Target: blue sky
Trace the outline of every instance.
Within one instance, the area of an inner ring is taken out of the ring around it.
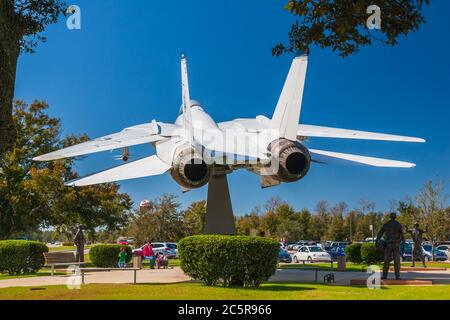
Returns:
[[[217,122],[243,117],[254,117],[260,114],[271,117],[293,56],[271,57],[271,49],[277,42],[285,41],[293,18],[282,9],[285,1],[273,0],[231,1],[227,0],[163,1],[75,0],[82,10],[82,30],[67,30],[64,19],[47,29],[48,42],[39,46],[36,54],[21,56],[17,74],[16,97],[30,102],[34,99],[47,100],[51,115],[62,119],[64,133],[86,133],[92,138],[119,131],[123,128],[155,119],[166,122],[175,121],[181,100],[179,61],[180,53],[185,50],[189,60],[191,97],[200,101]],[[325,199],[333,204],[344,200],[353,208],[361,198],[373,200],[378,210],[387,210],[392,199],[400,200],[416,193],[427,179],[444,179],[448,184],[450,177],[449,119],[450,115],[450,40],[447,14],[450,10],[450,1],[435,1],[426,11],[427,23],[416,33],[411,35],[394,48],[376,44],[362,50],[359,54],[343,59],[329,50],[313,48],[311,52],[301,118],[303,123],[424,137],[429,141],[425,144],[414,144],[326,139],[312,139],[307,145],[318,149],[398,159],[418,163],[415,169],[383,169],[359,166],[327,166],[313,165],[307,177],[298,182],[264,190],[260,189],[258,177],[245,171],[234,172],[229,178],[234,210],[237,216],[248,212],[255,206],[262,204],[272,196],[279,196],[298,209],[305,207],[313,209],[318,201]],[[186,194],[185,195],[168,175],[121,182],[121,190],[129,193],[137,203],[143,199],[152,199],[168,192],[177,194],[182,205],[206,198],[206,187]],[[78,170],[83,175],[119,164],[109,152],[93,155],[77,163]],[[152,146],[132,148],[132,153],[142,157],[154,152]]]

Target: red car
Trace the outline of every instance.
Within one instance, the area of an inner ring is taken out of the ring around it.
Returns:
[[[127,238],[121,237],[119,239],[118,237],[117,244],[122,245],[127,245],[129,244]]]

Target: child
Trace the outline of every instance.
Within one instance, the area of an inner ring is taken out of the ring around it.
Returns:
[[[161,252],[160,251],[157,255],[157,260],[156,258],[157,265],[158,270],[161,267],[166,269],[168,266],[168,256]]]
[[[121,246],[119,255],[119,260],[118,264],[119,268],[125,268],[126,262],[126,258],[127,254],[124,247],[122,247]]]

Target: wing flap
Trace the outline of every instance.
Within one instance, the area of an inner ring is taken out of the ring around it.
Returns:
[[[172,167],[165,163],[155,155],[138,160],[107,170],[66,183],[67,186],[85,186],[112,182],[158,175],[165,173]]]
[[[166,138],[159,135],[159,126],[153,121],[152,123],[140,125],[124,129],[123,131],[102,137],[76,145],[53,152],[33,158],[34,161],[48,161],[79,156],[89,154],[137,145],[159,141]]]
[[[356,163],[358,163],[376,167],[381,167],[404,168],[412,168],[416,166],[414,163],[412,163],[394,160],[379,158],[357,155],[341,153],[334,152],[321,150],[309,149],[312,156],[312,161],[320,163],[332,163],[334,159],[338,159]]]
[[[388,141],[411,142],[415,142],[422,143],[426,141],[421,138],[403,136],[363,131],[343,129],[338,128],[310,125],[298,124],[297,137],[313,137],[336,138],[354,139],[373,140]]]

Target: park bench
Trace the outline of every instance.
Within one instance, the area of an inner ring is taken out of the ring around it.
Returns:
[[[50,267],[51,267],[51,274],[53,277],[55,269],[55,266],[66,266],[77,265],[77,266],[85,264],[84,262],[80,262],[76,261],[76,258],[73,252],[50,252],[48,253],[44,253],[45,262],[45,266]]]
[[[137,271],[142,269],[138,268],[80,268],[79,270],[81,273],[82,280],[82,284],[85,284],[84,275],[88,272],[92,272],[119,271],[133,271],[134,275],[134,279],[133,283],[136,284],[137,282]]]

